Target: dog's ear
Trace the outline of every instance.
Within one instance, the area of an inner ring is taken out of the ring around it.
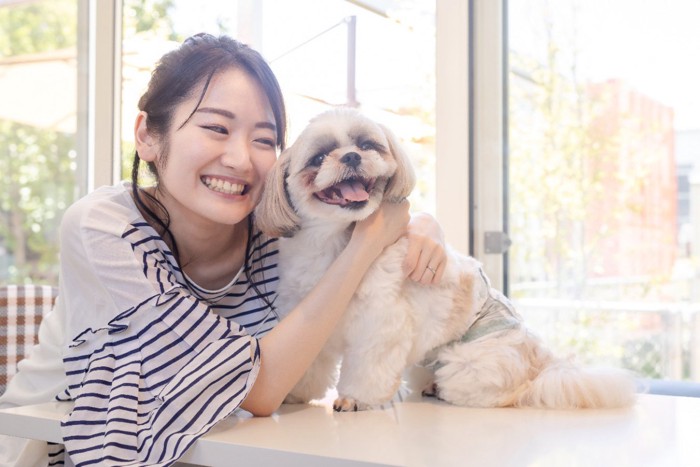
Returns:
[[[290,160],[289,152],[293,148],[290,147],[282,153],[267,176],[261,200],[255,210],[255,221],[257,226],[266,234],[273,237],[291,237],[299,228],[300,219],[291,204],[286,187],[286,178],[288,173]]]
[[[385,199],[391,201],[399,201],[409,196],[415,186],[416,180],[415,173],[408,155],[399,143],[398,139],[388,127],[380,125],[386,137],[390,147],[388,148],[395,158],[397,165],[396,173],[389,179],[384,195]]]

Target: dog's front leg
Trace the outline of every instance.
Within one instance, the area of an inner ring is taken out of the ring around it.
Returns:
[[[337,388],[339,396],[334,403],[334,411],[353,411],[370,409],[391,400],[400,387],[402,377],[412,346],[412,337],[411,325],[406,313],[396,304],[390,309],[383,307],[376,312],[384,319],[371,321],[382,329],[368,332],[356,328],[357,335],[347,337],[353,341],[344,354]],[[373,311],[366,310],[367,315]]]
[[[344,357],[338,387],[338,397],[334,403],[334,411],[354,411],[371,409],[391,400],[400,388],[402,373],[410,349],[396,346],[381,348],[375,347],[376,353]]]

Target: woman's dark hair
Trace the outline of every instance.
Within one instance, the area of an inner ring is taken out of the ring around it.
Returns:
[[[262,56],[255,50],[227,36],[214,36],[203,32],[187,38],[177,49],[165,54],[157,64],[153,72],[147,89],[138,102],[138,109],[147,113],[146,124],[149,133],[159,138],[161,142],[161,163],[166,160],[169,149],[167,135],[173,123],[174,111],[182,102],[192,97],[193,93],[203,84],[197,104],[184,124],[188,121],[198,108],[206,93],[210,82],[214,75],[232,68],[243,70],[259,83],[267,97],[274,115],[277,134],[276,146],[281,150],[285,148],[286,128],[286,111],[280,86],[273,72]],[[179,260],[176,241],[169,228],[170,220],[168,211],[156,198],[139,187],[140,158],[137,151],[133,162],[131,176],[133,197],[137,205],[147,219],[154,223],[162,236],[170,240],[175,258]],[[157,182],[159,178],[156,164],[148,161],[149,170]],[[149,203],[144,202],[142,196],[147,196]]]

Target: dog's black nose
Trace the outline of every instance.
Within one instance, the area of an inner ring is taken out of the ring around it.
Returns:
[[[351,152],[346,154],[341,158],[341,162],[349,166],[354,168],[358,166],[361,162],[361,157],[358,153],[354,152]]]

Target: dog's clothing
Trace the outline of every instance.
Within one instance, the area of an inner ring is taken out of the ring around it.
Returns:
[[[515,329],[520,327],[523,321],[520,315],[516,312],[509,299],[496,289],[492,288],[488,279],[481,268],[478,269],[482,280],[478,291],[479,297],[479,302],[483,301],[479,311],[476,315],[475,321],[458,341],[465,343],[473,341],[494,332],[510,329]]]
[[[431,358],[425,360],[423,366],[436,370],[444,365],[436,356],[444,348],[457,344],[468,343],[493,333],[501,331],[520,328],[523,322],[522,317],[516,312],[509,299],[496,289],[492,288],[490,282],[481,267],[478,271],[481,278],[477,287],[477,301],[481,304],[473,322],[462,336],[443,345],[431,352]]]

